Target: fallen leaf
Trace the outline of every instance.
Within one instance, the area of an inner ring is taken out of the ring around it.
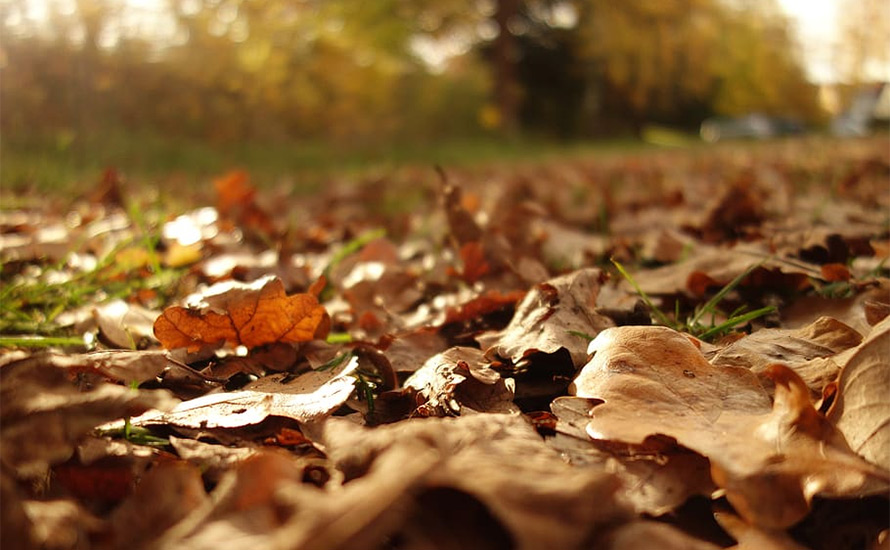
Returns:
[[[657,268],[639,271],[632,274],[636,282],[644,292],[651,296],[682,294],[687,291],[702,292],[701,281],[707,281],[707,285],[717,285],[722,287],[753,266],[761,264],[749,277],[753,280],[754,276],[764,272],[773,273],[777,280],[773,283],[779,283],[785,288],[797,289],[809,286],[808,277],[821,279],[820,267],[794,258],[777,258],[764,243],[742,243],[732,247],[697,247],[694,254],[682,261]],[[691,273],[695,274],[691,290],[689,286]]]
[[[489,314],[514,307],[516,303],[526,295],[526,291],[514,291],[503,293],[496,290],[490,290],[460,305],[447,308],[443,324],[473,321],[478,320]]]
[[[403,334],[396,335],[384,352],[395,372],[413,372],[419,369],[428,358],[445,350],[448,346],[445,340],[436,330],[426,327]]]
[[[462,270],[459,274],[462,280],[469,284],[473,284],[487,274],[491,269],[485,258],[485,252],[481,242],[474,241],[465,243],[461,246],[458,253],[460,257],[462,265]]]
[[[69,354],[52,351],[40,352],[21,359],[28,364],[43,364],[66,370],[72,375],[83,373],[96,373],[108,379],[129,384],[134,382],[139,383],[154,379],[169,368],[191,369],[171,359],[166,351],[156,350],[133,351],[129,350],[108,350],[76,354]]]
[[[828,264],[823,264],[820,270],[823,279],[828,282],[838,282],[849,281],[852,277],[849,269],[846,265],[838,263],[830,263]]]
[[[608,532],[602,540],[598,540],[596,548],[604,550],[648,550],[656,548],[660,550],[716,550],[720,547],[708,542],[695,538],[675,527],[662,523],[651,521],[633,521],[624,524]]]
[[[221,216],[230,221],[239,224],[242,228],[251,232],[258,232],[267,236],[273,236],[277,234],[277,230],[268,212],[257,204],[256,195],[256,189],[250,182],[249,174],[242,170],[234,170],[214,180],[214,186],[218,196],[218,209]]]
[[[160,549],[197,548],[238,549],[246,546],[261,548],[276,548],[284,546],[274,544],[274,537],[291,514],[276,495],[288,486],[300,483],[303,472],[300,462],[286,453],[266,450],[246,459],[221,479],[209,499],[182,516],[180,521],[160,537],[153,546]],[[323,493],[313,486],[312,490],[317,496]]]
[[[766,218],[765,201],[765,195],[754,185],[756,181],[753,173],[749,172],[740,176],[728,186],[723,188],[714,202],[706,207],[706,216],[699,228],[702,233],[704,242],[715,242],[740,237],[745,227],[754,226]]]
[[[169,436],[170,443],[181,458],[197,466],[205,476],[216,481],[227,471],[231,469],[244,460],[257,453],[258,449],[247,447],[229,447],[222,445],[207,443],[193,439],[180,438],[175,436]]]
[[[789,367],[802,377],[810,388],[814,399],[821,397],[825,386],[837,378],[840,368],[831,358],[837,354],[858,345],[863,340],[859,333],[837,320],[827,317],[821,317],[810,325],[797,330],[779,329],[763,329],[742,338],[715,352],[709,361],[716,366],[728,366],[745,367],[758,374],[762,373],[773,364],[781,363]]]
[[[0,449],[0,457],[4,466],[10,468],[23,478],[42,475],[50,465],[63,462],[71,456],[79,440],[94,428],[105,422],[127,416],[134,416],[150,409],[170,410],[178,401],[166,390],[135,390],[110,384],[102,384],[90,391],[79,391],[69,379],[65,370],[47,363],[25,359],[5,365],[0,371],[0,431],[4,443]]]
[[[159,414],[151,413],[132,419],[133,425],[148,425],[162,423],[189,428],[231,428],[257,424],[271,415],[287,417],[302,422],[317,420],[329,414],[345,403],[354,390],[355,379],[350,376],[357,368],[357,358],[353,357],[350,361],[338,367],[325,371],[310,371],[296,377],[291,374],[279,373],[264,377],[247,385],[240,391],[210,394],[181,403],[169,413]]]
[[[404,386],[416,389],[426,400],[417,413],[427,416],[459,415],[467,412],[518,413],[519,409],[512,403],[513,395],[512,387],[496,372],[487,364],[481,351],[474,348],[454,347],[432,357],[405,381]]]
[[[106,527],[105,522],[74,501],[68,500],[55,499],[42,501],[38,500],[28,500],[23,503],[25,512],[33,525],[32,534],[37,544],[34,548],[49,549],[57,549],[78,548],[86,541],[104,531]]]
[[[848,298],[826,297],[818,295],[809,295],[800,297],[787,306],[782,308],[781,315],[783,327],[791,329],[800,328],[812,323],[820,317],[827,316],[844,323],[863,335],[868,334],[872,327],[883,318],[874,307],[881,303],[890,305],[890,279],[877,279],[875,287],[863,291],[854,296]]]
[[[722,528],[728,532],[738,543],[732,550],[807,550],[807,548],[794,541],[786,532],[779,530],[762,529],[747,523],[741,518],[730,512],[714,512],[715,518]]]
[[[121,461],[102,461],[96,464],[61,464],[53,468],[52,473],[55,481],[64,489],[67,494],[75,497],[80,500],[101,505],[117,504],[124,500],[132,492],[136,479],[136,475],[132,466]]]
[[[535,353],[553,353],[565,348],[571,356],[572,362],[576,367],[583,364],[587,359],[586,340],[578,336],[579,333],[593,337],[604,329],[614,325],[610,318],[597,314],[594,310],[602,273],[597,269],[582,269],[537,285],[531,290],[519,304],[511,322],[503,331],[481,335],[477,339],[485,350],[488,358],[501,357],[518,364],[525,358]]]
[[[273,277],[266,277],[249,284],[226,283],[211,287],[198,303],[186,307],[174,306],[166,308],[154,323],[154,334],[166,349],[185,347],[192,351],[200,349],[202,345],[220,344],[224,342],[234,346],[241,345],[251,348],[275,342],[301,342],[325,338],[330,327],[330,319],[324,307],[319,304],[316,296],[309,294],[286,295],[281,280]]]
[[[565,396],[554,400],[550,407],[558,419],[554,436],[546,438],[547,444],[557,450],[571,465],[614,472],[624,483],[624,495],[638,513],[644,513],[654,517],[662,516],[678,508],[695,495],[709,496],[717,489],[710,477],[710,465],[707,459],[698,454],[672,445],[655,451],[633,446],[601,447],[591,440],[585,431],[590,418],[591,400],[585,398]]]
[[[747,521],[768,528],[785,528],[807,515],[810,500],[817,495],[836,498],[864,496],[887,490],[890,474],[862,460],[848,448],[841,435],[811,406],[807,386],[791,369],[776,364],[765,372],[777,385],[773,406],[752,372],[734,367],[716,367],[709,364],[689,339],[665,327],[619,327],[602,332],[589,346],[593,356],[572,385],[578,396],[604,400],[603,404],[593,406],[587,431],[592,440],[643,445],[647,438],[659,434],[674,438],[678,443],[711,459],[713,480],[726,491],[728,500]]]
[[[37,546],[33,532],[34,526],[25,511],[23,500],[16,482],[6,470],[2,469],[0,473],[0,528],[0,544],[4,549],[21,550],[30,550]]]
[[[142,477],[131,496],[115,509],[110,518],[112,536],[109,547],[146,547],[193,510],[206,505],[209,500],[204,488],[201,472],[197,467],[185,461],[165,461],[158,464],[151,469]]]
[[[134,304],[129,304],[121,300],[115,300],[95,307],[93,314],[99,329],[99,337],[107,346],[123,349],[145,349],[149,343],[155,342],[152,333],[152,326],[158,315],[158,313]]]
[[[890,318],[886,318],[873,328],[867,339],[861,344],[843,366],[838,382],[838,395],[828,413],[828,418],[846,438],[853,450],[871,462],[890,471]]]
[[[452,236],[459,247],[472,242],[479,242],[483,234],[481,229],[474,219],[473,215],[462,205],[462,189],[455,184],[449,183],[445,171],[439,170],[441,199],[446,215]]]
[[[619,485],[616,478],[606,472],[570,467],[564,463],[557,452],[547,447],[529,423],[519,415],[486,414],[437,419],[415,419],[369,429],[354,425],[343,419],[328,419],[323,428],[322,441],[330,457],[348,478],[356,477],[346,488],[365,479],[374,483],[377,471],[391,468],[412,453],[427,460],[429,450],[438,458],[409,487],[413,494],[422,493],[422,488],[449,488],[470,496],[484,506],[495,520],[508,532],[514,549],[550,548],[571,549],[587,548],[586,542],[603,527],[625,518],[628,512],[614,498]],[[365,517],[360,508],[395,506],[393,502],[376,500],[350,512],[354,519]],[[401,464],[415,472],[418,466],[412,458]],[[410,529],[403,516],[394,529]],[[379,488],[384,489],[394,485],[394,481],[380,480]],[[476,534],[477,540],[484,540],[485,532]],[[400,503],[402,511],[411,504]],[[451,525],[453,530],[463,526]]]

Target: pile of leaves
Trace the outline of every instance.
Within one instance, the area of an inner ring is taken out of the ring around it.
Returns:
[[[3,290],[0,317],[0,505],[3,548],[265,548],[312,549],[493,548],[627,549],[657,548],[822,549],[887,548],[890,531],[890,282],[885,261],[890,253],[890,168],[886,138],[847,142],[800,141],[763,146],[457,169],[407,168],[357,181],[334,181],[313,196],[299,196],[289,187],[257,189],[244,171],[215,179],[212,191],[171,201],[204,205],[173,211],[164,195],[145,201],[112,170],[89,195],[61,209],[49,201],[0,212]]]

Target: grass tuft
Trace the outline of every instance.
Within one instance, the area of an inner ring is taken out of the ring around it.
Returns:
[[[705,303],[696,307],[692,315],[681,320],[678,303],[676,306],[673,319],[656,306],[651,299],[621,264],[612,258],[612,263],[623,277],[628,281],[648,307],[655,322],[681,332],[685,332],[705,341],[711,341],[726,335],[739,326],[776,311],[776,306],[768,306],[745,313],[743,306],[727,315],[720,311],[719,306],[726,296],[738,286],[746,277],[763,264],[763,261],[751,266],[723,287]],[[717,323],[716,318],[727,317],[724,321]],[[710,323],[702,322],[710,314]]]

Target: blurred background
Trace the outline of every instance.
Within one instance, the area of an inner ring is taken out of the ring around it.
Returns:
[[[735,138],[767,138],[806,132],[858,135],[886,127],[890,104],[885,84],[890,77],[890,2],[883,0],[231,0],[0,0],[0,83],[2,184],[26,184],[33,179],[61,177],[65,170],[88,170],[111,164],[138,171],[219,170],[225,163],[260,164],[282,170],[319,168],[353,162],[448,161],[474,155],[592,143],[653,143],[678,145]]]

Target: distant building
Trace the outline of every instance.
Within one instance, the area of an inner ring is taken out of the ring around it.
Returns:
[[[890,128],[890,83],[877,83],[864,86],[853,94],[851,99],[846,108],[834,117],[831,123],[831,130],[833,134],[840,136],[862,136],[879,127]]]

